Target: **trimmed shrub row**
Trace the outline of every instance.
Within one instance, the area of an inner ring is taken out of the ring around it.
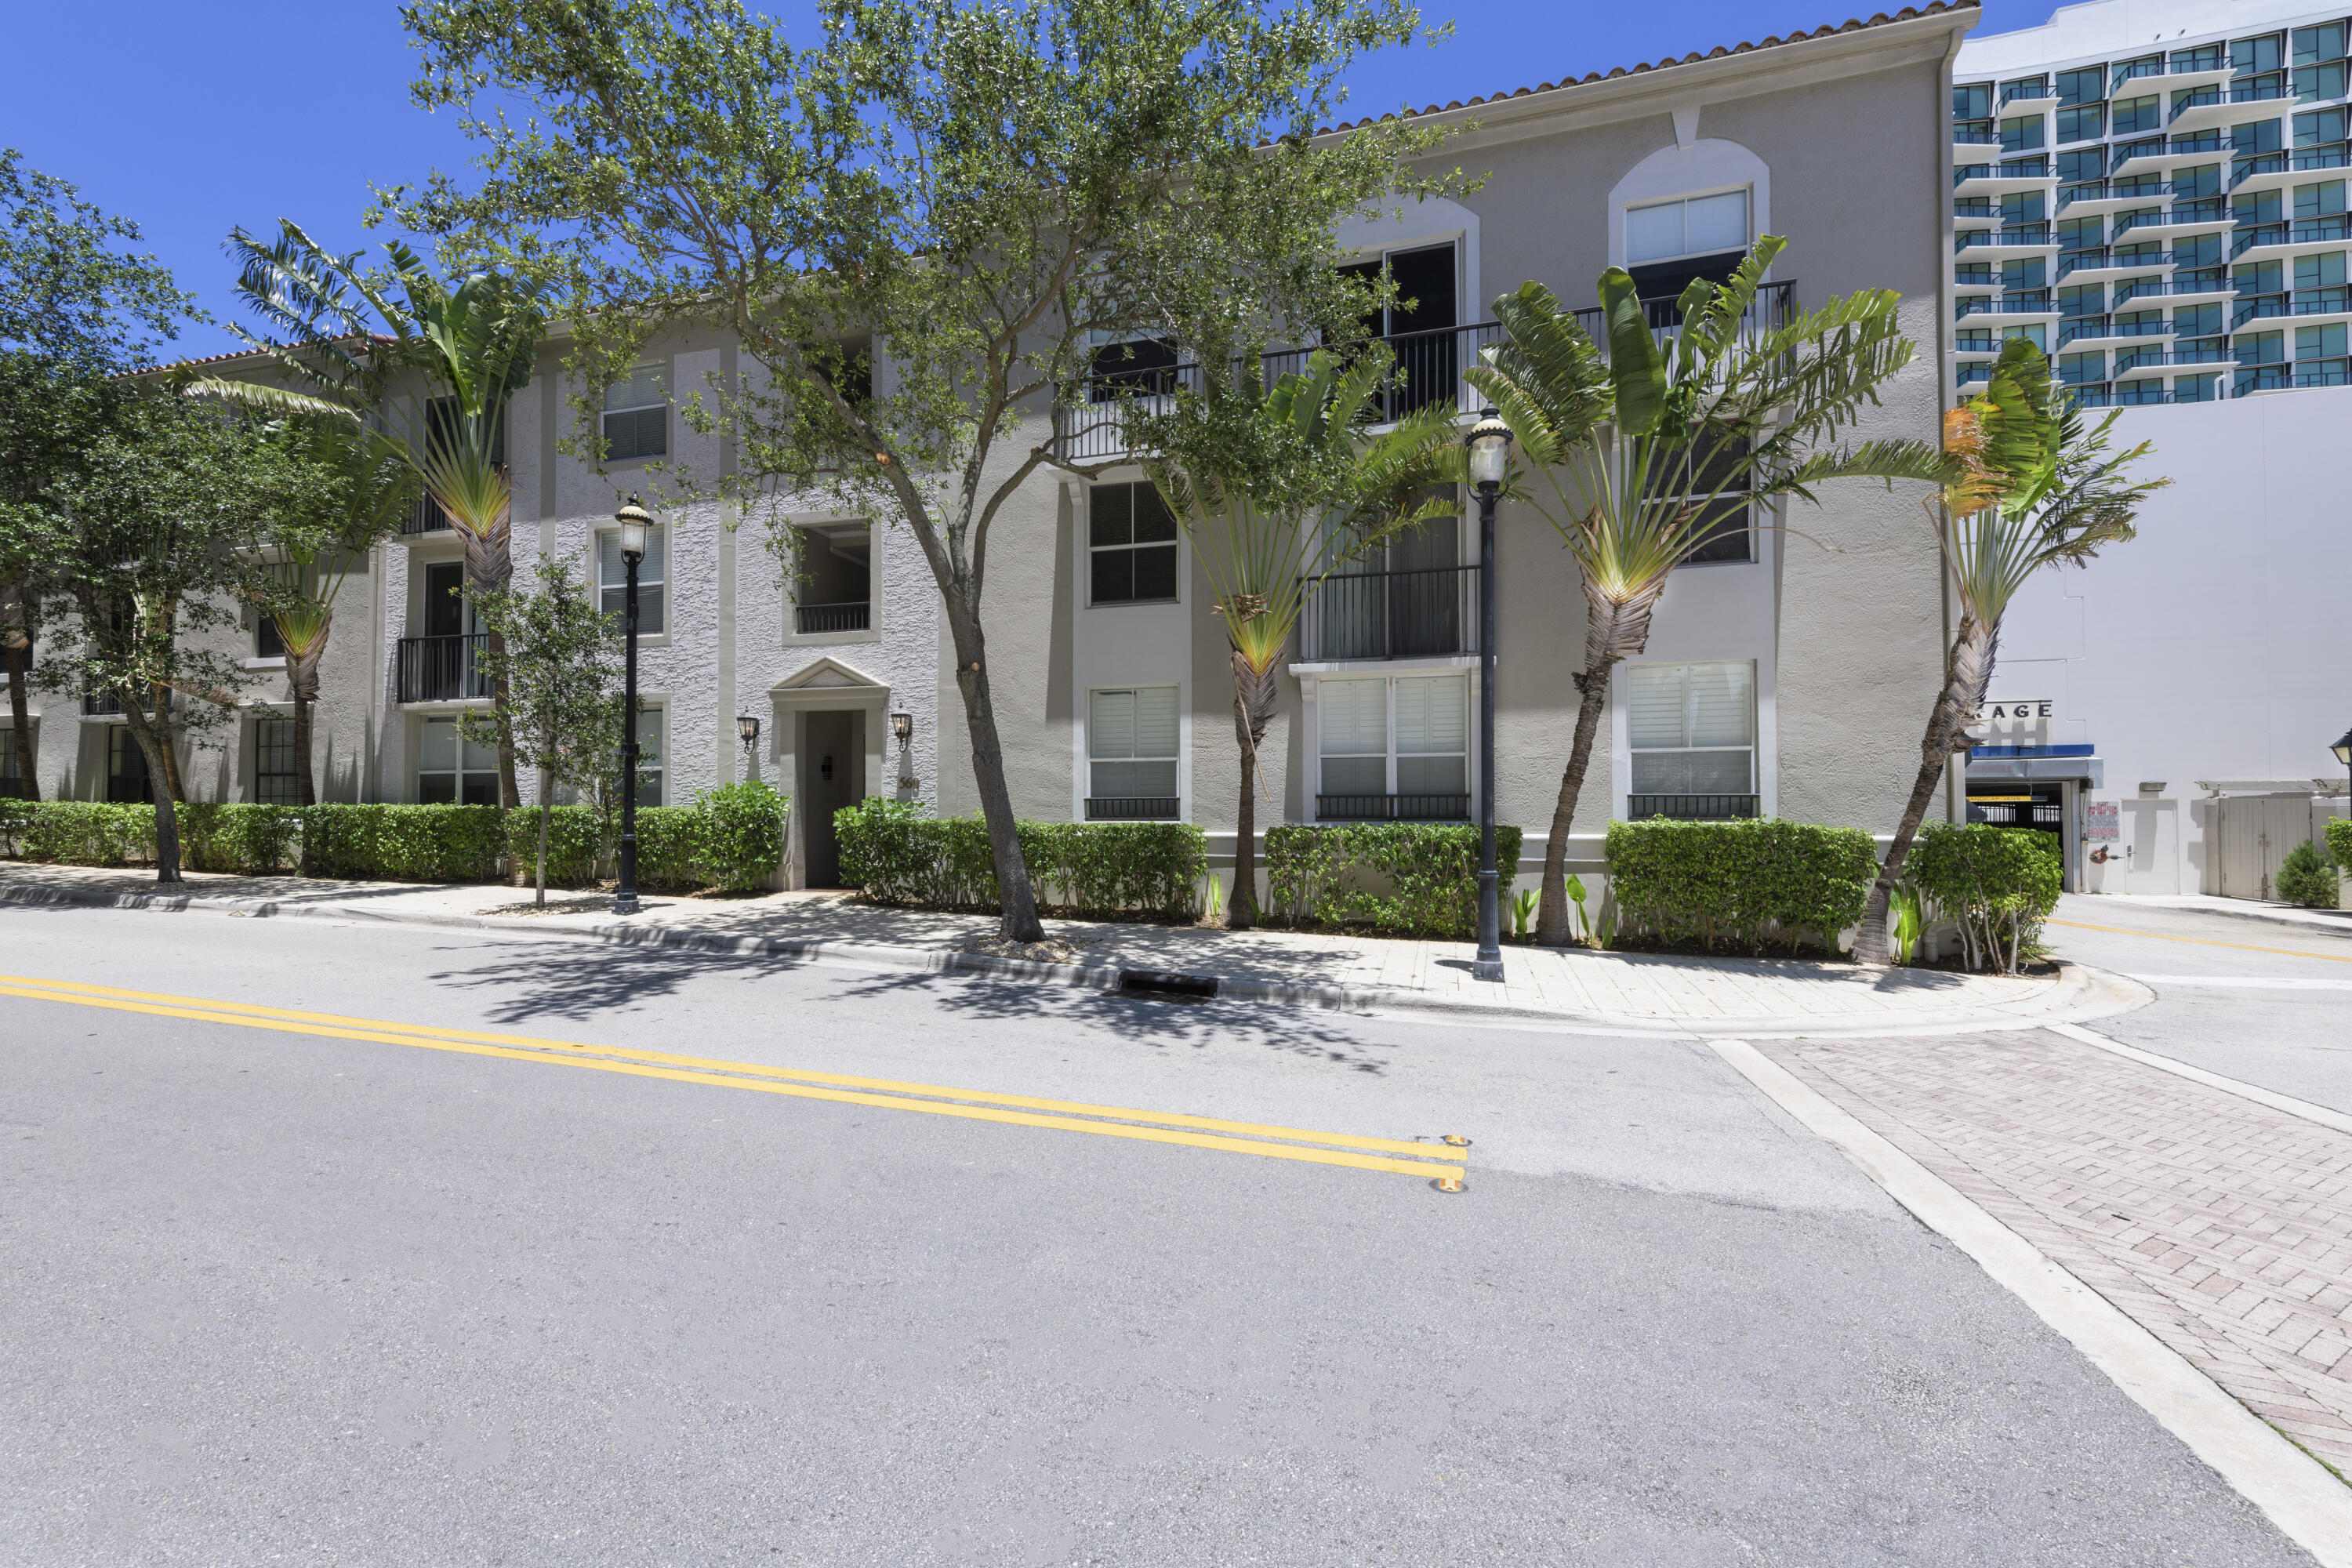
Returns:
[[[1826,827],[1774,819],[1709,822],[1656,821],[1612,823],[1605,840],[1612,889],[1619,912],[1619,937],[1759,953],[1775,945],[1793,953],[1809,939],[1833,953],[1840,932],[1861,922],[1878,868],[1874,841],[1864,829]]]
[[[1039,904],[1066,916],[1191,919],[1206,866],[1205,836],[1196,825],[1171,823],[1021,823],[1016,827]],[[877,797],[835,812],[842,879],[877,902],[986,910],[998,908],[999,895],[985,825],[979,817],[933,818],[918,805]]]
[[[1295,924],[1365,925],[1388,934],[1466,939],[1475,935],[1480,836],[1477,826],[1459,824],[1376,823],[1325,826],[1286,825],[1268,828],[1265,836],[1265,862],[1269,887],[1265,918]],[[1524,832],[1518,827],[1496,825],[1496,860],[1507,887],[1516,869]]]
[[[534,807],[507,813],[488,805],[322,805],[306,808],[241,804],[183,803],[177,809],[184,864],[193,870],[255,875],[283,873],[354,880],[495,881],[509,866],[527,869],[535,863],[540,819]],[[651,890],[752,889],[763,884],[782,858],[788,798],[764,784],[747,783],[706,792],[692,807],[641,808],[637,814],[639,885]],[[155,851],[152,805],[0,800],[0,856],[49,863],[114,867],[152,861]],[[591,807],[563,805],[550,812],[549,879],[551,885],[592,886],[614,852],[604,817]]]

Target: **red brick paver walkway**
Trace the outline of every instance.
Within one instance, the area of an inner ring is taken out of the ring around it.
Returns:
[[[1759,1048],[2002,1221],[2165,1342],[2254,1411],[2343,1473],[2352,1473],[2352,1136],[2042,1031],[1927,1039],[1758,1042]]]

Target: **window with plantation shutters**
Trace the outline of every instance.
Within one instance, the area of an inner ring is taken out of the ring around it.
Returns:
[[[1171,686],[1094,690],[1089,693],[1087,815],[1090,819],[1174,819],[1179,806],[1178,767],[1181,733],[1178,687]]]
[[[639,365],[626,380],[607,390],[600,426],[607,462],[667,455],[667,402],[659,364]]]
[[[1467,812],[1468,680],[1463,674],[1318,681],[1320,778],[1317,812],[1319,819],[1461,819]]]
[[[646,548],[638,568],[640,636],[658,635],[666,630],[666,525],[653,524],[646,529]],[[626,563],[621,549],[621,533],[616,528],[596,534],[601,609],[617,617],[625,615],[626,595]]]
[[[1705,663],[1631,665],[1625,670],[1628,737],[1632,773],[1630,816],[1752,816],[1755,792],[1754,666],[1745,660]]]

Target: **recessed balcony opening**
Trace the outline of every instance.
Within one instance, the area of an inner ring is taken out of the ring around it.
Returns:
[[[870,631],[871,529],[863,521],[800,526],[795,529],[792,589],[795,634],[807,636]]]

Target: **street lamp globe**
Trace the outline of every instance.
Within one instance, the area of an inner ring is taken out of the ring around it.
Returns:
[[[2347,731],[2345,735],[2333,744],[2331,749],[2334,755],[2340,764],[2352,768],[2352,731]]]
[[[620,547],[623,553],[633,560],[641,560],[646,552],[647,531],[654,519],[641,505],[637,497],[632,495],[627,501],[614,515],[620,526]]]
[[[1508,426],[1490,408],[1467,435],[1470,477],[1473,484],[1483,489],[1498,488],[1504,480],[1511,433]]]

